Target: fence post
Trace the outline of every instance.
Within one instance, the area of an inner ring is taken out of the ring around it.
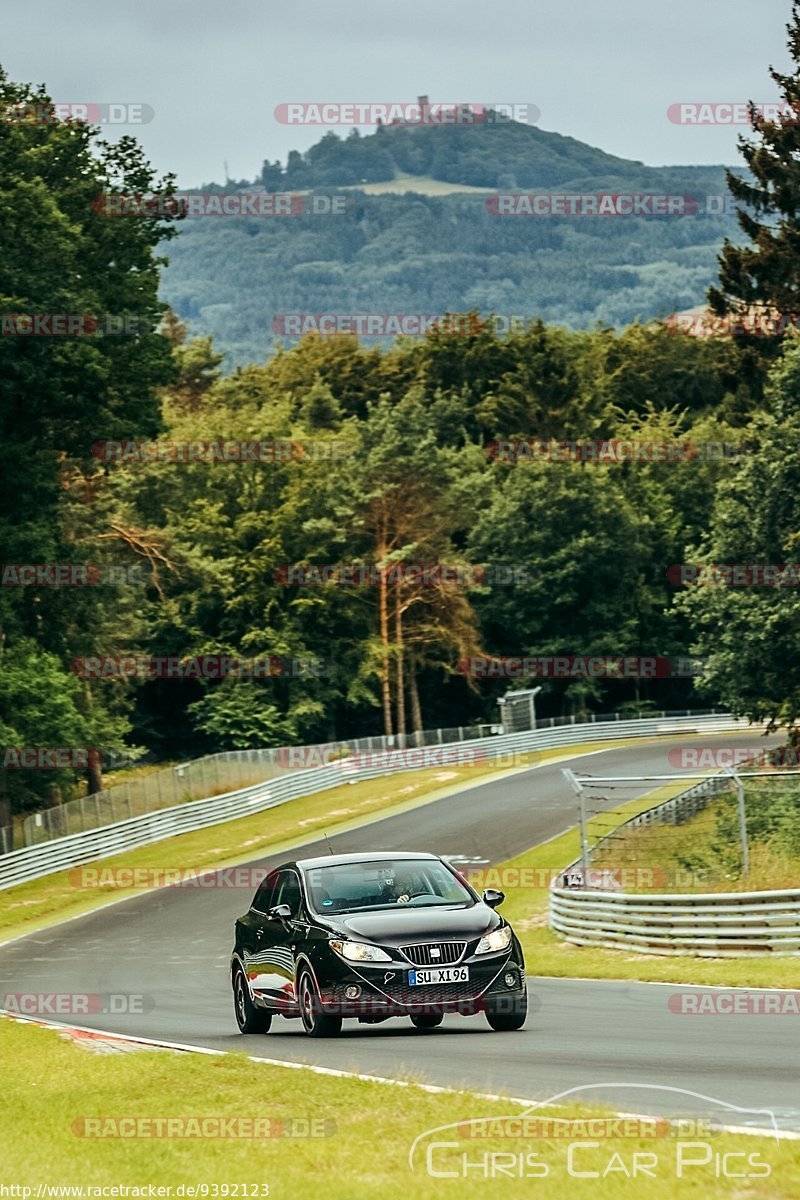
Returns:
[[[579,823],[584,886],[587,886],[589,866],[589,850],[586,824],[585,795],[581,783],[570,769],[562,769],[562,774],[577,795],[579,808]]]
[[[730,773],[736,784],[740,832],[742,855],[742,866],[743,876],[747,877],[749,870],[749,853],[747,833],[744,784],[740,776],[729,768]]]

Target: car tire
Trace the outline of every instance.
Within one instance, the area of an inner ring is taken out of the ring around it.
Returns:
[[[340,1033],[342,1026],[342,1017],[325,1013],[323,1009],[311,973],[306,970],[301,973],[298,983],[298,1002],[304,1029],[309,1037],[320,1038],[336,1036]]]
[[[417,1029],[424,1030],[429,1030],[438,1027],[442,1022],[443,1018],[443,1014],[431,1013],[429,1014],[413,1014],[410,1018],[412,1023]]]
[[[238,1027],[241,1034],[263,1034],[269,1031],[272,1020],[272,1014],[266,1010],[258,1008],[253,1004],[243,970],[241,966],[237,966],[233,975],[234,1008]]]
[[[495,1031],[517,1031],[524,1025],[527,1015],[527,993],[523,993],[520,997],[505,997],[499,998],[502,1002],[493,1006],[491,1000],[485,1014],[490,1027]]]

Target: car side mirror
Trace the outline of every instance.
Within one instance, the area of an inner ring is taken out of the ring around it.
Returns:
[[[291,909],[288,904],[280,904],[269,909],[267,914],[268,918],[285,921],[290,919],[292,915]]]
[[[493,889],[488,889],[483,892],[482,900],[485,904],[494,909],[501,905],[505,899],[505,893],[499,890]]]

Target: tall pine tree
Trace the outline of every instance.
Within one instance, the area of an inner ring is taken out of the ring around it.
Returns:
[[[747,206],[738,213],[739,225],[753,245],[738,247],[726,239],[719,257],[720,286],[709,288],[708,299],[711,309],[719,315],[741,312],[755,306],[788,315],[800,312],[800,0],[793,0],[791,21],[788,26],[788,47],[794,66],[794,73],[785,75],[770,67],[770,74],[789,110],[775,122],[765,120],[751,102],[750,117],[756,138],[739,138],[739,150],[749,169],[751,178],[744,178],[729,170],[726,178],[733,198]]]

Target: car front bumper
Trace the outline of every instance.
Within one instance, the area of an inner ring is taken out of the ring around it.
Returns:
[[[360,970],[353,968],[349,973],[352,978],[340,978],[334,983],[320,988],[320,998],[323,1009],[330,1014],[377,1020],[392,1016],[456,1013],[469,1015],[484,1011],[489,1007],[501,1008],[504,1002],[512,1005],[523,997],[526,989],[524,969],[511,953],[505,956],[493,956],[486,963],[473,959],[460,964],[469,968],[468,981],[425,985],[410,985],[409,972],[416,969],[410,965],[386,964],[386,970]],[[346,994],[357,988],[358,996]]]

